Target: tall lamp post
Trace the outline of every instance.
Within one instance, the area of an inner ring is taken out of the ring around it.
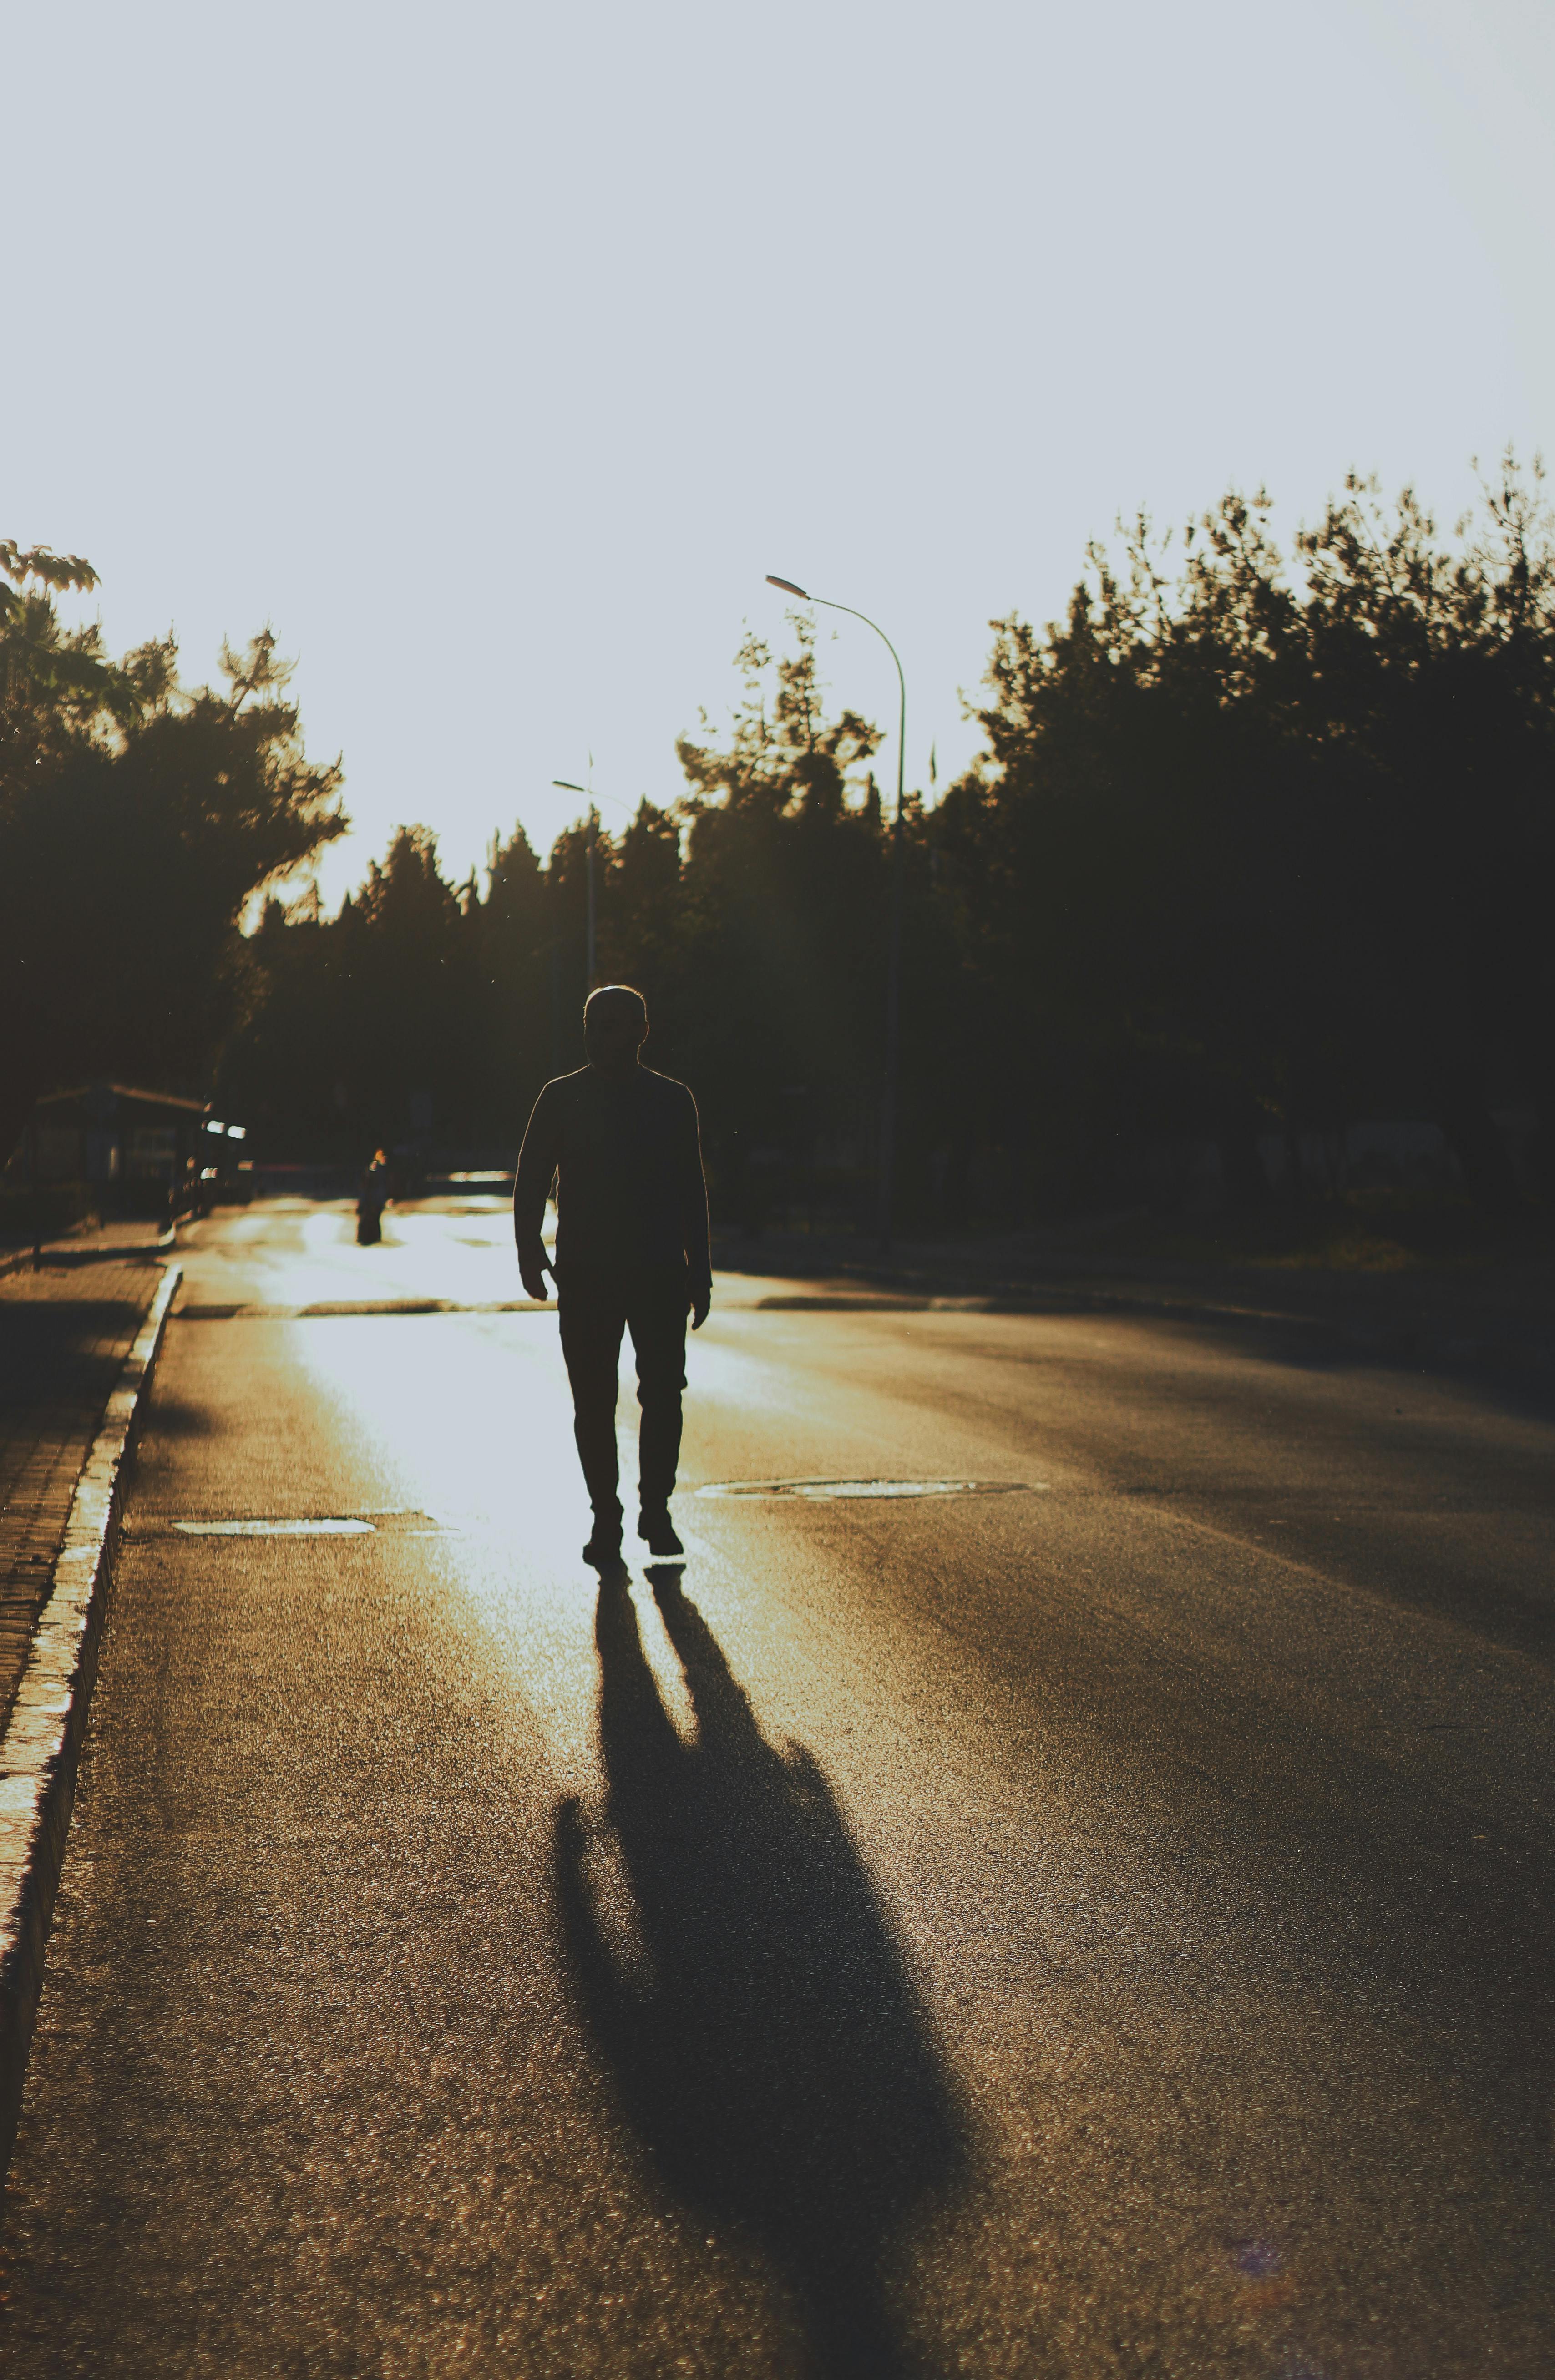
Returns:
[[[899,1071],[899,1018],[902,930],[905,687],[901,661],[885,632],[872,619],[853,608],[810,595],[797,585],[773,574],[766,574],[767,583],[807,601],[843,612],[870,626],[891,653],[899,682],[898,780],[893,826],[887,981],[885,1062],[881,1113],[879,1186],[879,1229],[882,1252],[890,1252],[893,1239],[893,1182]]]
[[[595,851],[599,819],[591,789],[566,781],[553,780],[552,784],[558,789],[585,794],[589,801],[587,844],[587,990],[590,994],[595,988],[596,967],[596,909]]]
[[[591,787],[560,780],[552,780],[554,788],[585,795],[589,803],[587,846],[587,988],[590,993],[595,988],[596,969],[596,892],[595,857],[599,819],[596,799]],[[616,802],[615,806],[632,814],[624,803]]]

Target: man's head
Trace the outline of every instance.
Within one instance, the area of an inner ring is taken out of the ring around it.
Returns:
[[[646,1005],[639,992],[627,986],[614,985],[595,990],[585,1003],[584,1021],[586,1049],[589,1065],[604,1075],[628,1075],[638,1062],[638,1050],[649,1031]]]

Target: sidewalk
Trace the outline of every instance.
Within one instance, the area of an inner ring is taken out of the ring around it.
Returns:
[[[0,1272],[0,1730],[4,1727],[18,1684],[32,1631],[61,1545],[73,1490],[110,1394],[163,1275],[156,1224],[133,1222],[47,1246],[42,1271],[27,1266]]]

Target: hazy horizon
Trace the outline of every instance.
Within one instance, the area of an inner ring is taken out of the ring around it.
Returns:
[[[779,639],[786,600],[762,583],[771,569],[878,617],[907,668],[909,784],[924,785],[932,745],[943,785],[978,748],[959,697],[978,687],[995,615],[1052,616],[1119,512],[1180,522],[1234,485],[1270,488],[1284,538],[1356,468],[1415,489],[1444,527],[1474,500],[1471,459],[1555,445],[1555,333],[1545,298],[1555,185],[1555,21],[1530,6],[1318,5],[1296,18],[1198,4],[1170,22],[1133,0],[1104,17],[985,4],[946,18],[806,5],[776,20],[684,2],[650,21],[633,12],[273,10],[260,51],[241,22],[170,6],[14,22],[7,34],[14,114],[61,127],[46,225],[13,266],[30,364],[10,387],[6,534],[88,554],[103,577],[96,608],[115,650],[174,625],[189,681],[213,673],[219,641],[274,623],[317,756],[344,751],[353,835],[324,856],[322,892],[332,907],[403,820],[425,822],[458,878],[520,820],[542,854],[580,805],[550,780],[585,777],[626,806],[680,791],[674,738],[735,700],[734,652],[746,628]],[[892,664],[866,629],[820,614],[821,662],[835,699],[894,726]]]

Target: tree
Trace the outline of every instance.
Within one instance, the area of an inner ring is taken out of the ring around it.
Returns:
[[[1555,520],[1542,499],[1542,467],[1522,472],[1510,450],[1450,549],[1406,490],[1390,518],[1372,481],[1352,478],[1319,526],[1298,540],[1311,590],[1305,611],[1318,729],[1333,778],[1350,787],[1357,831],[1354,876],[1366,892],[1378,962],[1377,1054],[1399,1087],[1440,1120],[1477,1195],[1505,1200],[1513,1188],[1505,1147],[1488,1113],[1493,1099],[1530,1091],[1542,1107],[1547,1179],[1555,1189],[1555,970],[1548,921],[1555,852]]]
[[[795,1136],[856,1130],[866,1109],[871,1128],[882,1058],[885,854],[878,791],[864,768],[881,740],[878,730],[850,710],[827,722],[810,621],[794,613],[796,650],[775,662],[762,642],[747,638],[735,660],[745,684],[726,742],[680,739],[676,750],[692,790],[680,808],[688,831],[681,904],[682,992],[674,1046],[689,1076],[708,1096],[714,1154],[735,1204],[749,1207],[748,1152]]]
[[[378,1134],[430,1124],[468,1132],[478,1050],[469,1028],[477,1002],[475,955],[458,897],[438,869],[436,838],[422,825],[398,829],[382,868],[372,862],[356,905],[355,965],[359,1035],[353,1052],[352,1095]]]
[[[488,1124],[504,1146],[516,1139],[543,1082],[561,1067],[560,965],[546,875],[520,824],[504,845],[493,837],[487,868],[488,895],[470,911],[485,1016],[481,1075]]]
[[[337,799],[342,770],[307,761],[298,710],[284,695],[291,673],[267,627],[240,654],[223,645],[224,690],[180,688],[173,639],[156,640],[112,663],[96,627],[62,629],[55,594],[98,584],[89,563],[3,543],[0,547],[0,1001],[7,1024],[0,1052],[0,1154],[9,1155],[37,1096],[94,1074],[114,1072],[200,1085],[240,1003],[243,968],[237,919],[255,889],[284,876],[346,827]]]
[[[1480,513],[1448,549],[1407,490],[1388,515],[1373,484],[1356,480],[1298,543],[1295,584],[1267,531],[1268,499],[1231,496],[1188,530],[1175,578],[1143,520],[1125,535],[1121,564],[1097,547],[1064,622],[1039,635],[1018,618],[997,623],[982,722],[990,754],[946,800],[945,847],[976,893],[966,922],[983,979],[1009,987],[1037,1064],[1085,1050],[1095,1139],[1166,1116],[1219,1130],[1232,1181],[1257,1188],[1253,1134],[1398,1108],[1439,1115],[1477,1190],[1505,1191],[1507,1166],[1487,1099],[1510,1064],[1548,1075],[1550,961],[1539,919],[1549,877],[1555,678],[1555,562],[1538,491],[1508,458]]]

